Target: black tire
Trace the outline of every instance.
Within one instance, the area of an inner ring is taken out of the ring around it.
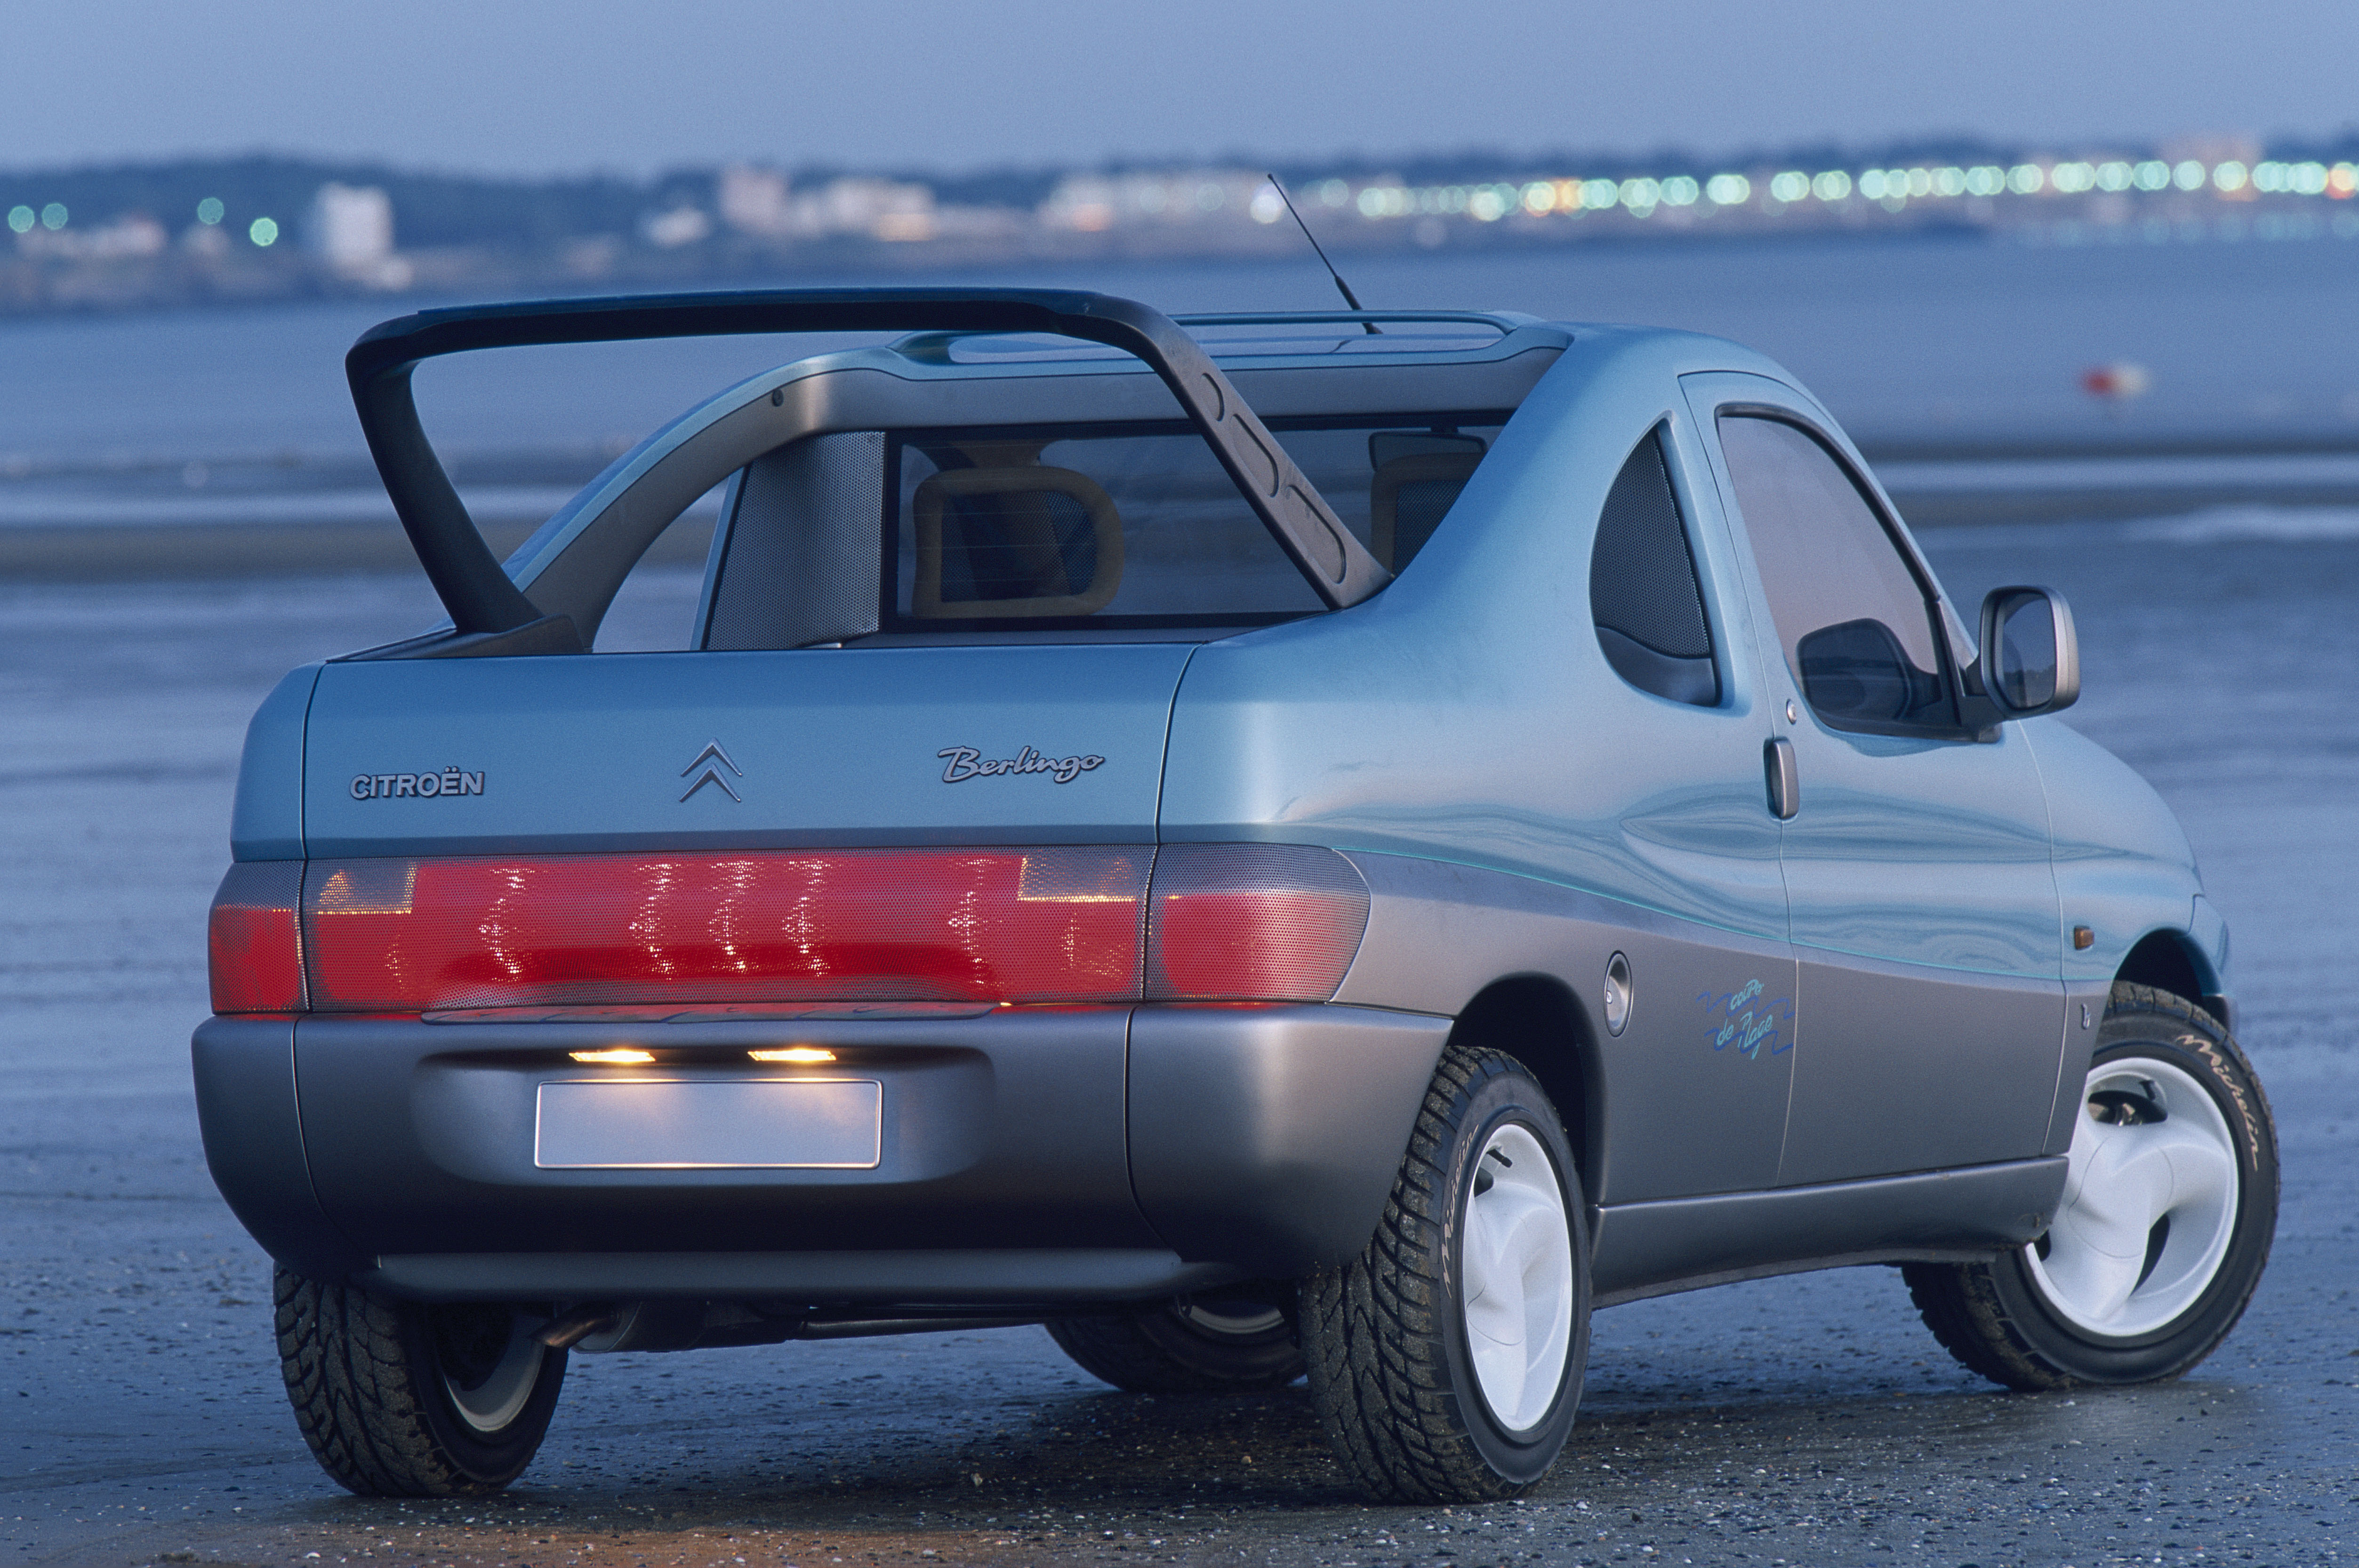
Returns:
[[[1059,1319],[1045,1325],[1054,1341],[1084,1370],[1118,1389],[1136,1393],[1238,1393],[1278,1389],[1303,1376],[1304,1368],[1290,1292],[1239,1291],[1185,1297],[1129,1315]]]
[[[1590,1286],[1588,1241],[1580,1182],[1558,1115],[1538,1081],[1516,1060],[1495,1050],[1447,1049],[1421,1105],[1406,1156],[1374,1238],[1356,1260],[1315,1275],[1302,1286],[1302,1336],[1313,1402],[1322,1430],[1344,1469],[1375,1498],[1397,1502],[1473,1502],[1514,1497],[1539,1479],[1561,1451],[1574,1422],[1588,1352]],[[1561,1239],[1570,1276],[1550,1318],[1564,1337],[1560,1372],[1541,1355],[1524,1387],[1525,1423],[1514,1427],[1495,1411],[1470,1345],[1465,1292],[1470,1205],[1498,1184],[1485,1152],[1513,1133],[1545,1152],[1562,1218]]]
[[[2134,1082],[2142,1070],[2191,1080],[2212,1102],[2180,1106],[2180,1115],[2223,1131],[2234,1154],[2234,1191],[2219,1201],[2220,1225],[2204,1233],[2227,1238],[2197,1257],[2200,1263],[2218,1253],[2206,1283],[2190,1274],[2154,1314],[2170,1313],[2159,1322],[2125,1322],[2135,1332],[2104,1333],[2069,1310],[2066,1293],[2049,1281],[2053,1235],[1990,1261],[1960,1265],[1910,1264],[1903,1269],[1914,1300],[1929,1327],[1959,1361],[1980,1375],[2016,1390],[2033,1390],[2163,1380],[2179,1377],[2211,1355],[2240,1319],[2265,1270],[2273,1238],[2280,1186],[2275,1129],[2267,1097],[2239,1046],[2212,1015],[2183,998],[2139,985],[2115,984],[2102,1027],[2082,1115],[2110,1125],[2169,1120],[2169,1109],[2105,1087],[2107,1074]],[[2132,1302],[2168,1261],[2172,1217],[2168,1211],[2154,1222]]]
[[[528,1335],[542,1320],[500,1304],[427,1305],[316,1281],[279,1268],[274,1281],[277,1334],[286,1383],[300,1430],[321,1467],[339,1484],[361,1496],[440,1497],[489,1494],[506,1487],[527,1466],[544,1437],[560,1390],[568,1355],[539,1346]]]

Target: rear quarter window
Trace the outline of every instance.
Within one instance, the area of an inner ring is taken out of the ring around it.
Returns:
[[[1719,704],[1721,684],[1690,538],[1672,486],[1658,429],[1650,432],[1625,460],[1603,508],[1593,548],[1590,576],[1591,611],[1600,647],[1611,666],[1630,685],[1673,701],[1708,708]]]

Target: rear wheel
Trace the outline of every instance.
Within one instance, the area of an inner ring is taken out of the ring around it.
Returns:
[[[1375,1237],[1356,1260],[1314,1276],[1303,1288],[1303,1334],[1314,1405],[1332,1446],[1347,1471],[1377,1498],[1416,1501],[1476,1501],[1515,1496],[1541,1476],[1565,1444],[1578,1404],[1589,1339],[1589,1257],[1579,1180],[1557,1114],[1538,1083],[1509,1055],[1452,1046],[1439,1064]]]
[[[2063,1199],[2048,1233],[2027,1247],[1984,1264],[1907,1266],[1905,1273],[1927,1325],[1962,1364],[1997,1382],[2025,1390],[2158,1380],[2180,1376],[2209,1355],[2239,1320],[2266,1267],[2276,1219],[2279,1179],[2273,1122],[2266,1097],[2239,1047],[2209,1014],[2182,999],[2142,987],[2115,985],[2079,1108]]]
[[[527,1468],[544,1437],[561,1387],[567,1353],[544,1347],[533,1336],[544,1319],[501,1303],[414,1303],[307,1278],[281,1268],[275,1277],[277,1326],[283,1372],[300,1429],[320,1464],[337,1483],[360,1495],[423,1497],[481,1494],[499,1490]]]
[[[1290,1304],[1269,1295],[1239,1291],[1186,1297],[1125,1316],[1061,1319],[1046,1325],[1052,1338],[1082,1368],[1115,1387],[1137,1393],[1208,1393],[1253,1391],[1280,1388],[1300,1377],[1305,1370]]]

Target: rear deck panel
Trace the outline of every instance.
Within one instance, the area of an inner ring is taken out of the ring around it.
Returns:
[[[1190,646],[1158,643],[636,654],[332,664],[321,670],[306,734],[305,845],[311,857],[844,845],[1152,842],[1169,707]]]

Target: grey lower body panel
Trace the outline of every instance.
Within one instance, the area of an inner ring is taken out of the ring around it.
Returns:
[[[1396,1180],[1415,1119],[1449,1035],[1451,1020],[1331,1007],[1279,1010],[1141,1009],[1134,1016],[1130,1058],[1129,1136],[1133,1188],[1158,1235],[1183,1258],[1229,1260],[1259,1277],[1284,1278],[1346,1261],[1365,1247]]]
[[[2112,982],[2080,980],[2067,984],[2062,1051],[2045,1148],[2048,1153],[2063,1154],[2069,1150],[2079,1119],[2084,1112],[2083,1097],[2087,1078],[2111,997]]]
[[[395,1292],[485,1299],[745,1296],[856,1307],[1149,1299],[1245,1278],[1290,1277],[1355,1254],[1375,1230],[1450,1021],[1350,1006],[1000,1008],[979,1017],[494,1021],[310,1016],[293,1022],[215,1019],[199,1030],[194,1056],[212,1171],[232,1206],[274,1258],[315,1277],[364,1280]],[[793,1137],[768,1140],[750,1119],[825,1098],[833,1116],[874,1105],[851,1152]],[[717,1106],[734,1163],[695,1162],[698,1125],[625,1138],[638,1084],[649,1123]],[[756,1062],[752,1051],[817,1046],[835,1058],[818,1066]],[[597,1115],[555,1130],[547,1119],[587,1085]],[[874,1085],[874,1098],[780,1094],[780,1084]],[[621,1066],[576,1059],[621,1047],[653,1058]]]
[[[1757,1275],[1841,1264],[1988,1256],[2031,1241],[2047,1228],[2061,1195],[2069,1167],[2062,1157],[2047,1157],[1943,1171],[1608,1207],[1599,1212],[1593,1268],[1595,1303],[1602,1306]]]
[[[319,1202],[310,1173],[295,1077],[294,1022],[287,1018],[214,1017],[199,1028],[192,1042],[192,1067],[203,1148],[216,1184],[238,1219],[268,1252],[319,1277],[339,1277],[367,1265],[368,1259],[331,1222]]]
[[[1777,893],[1776,935],[1747,935],[1532,877],[1400,854],[1353,851],[1350,857],[1373,893],[1368,934],[1338,996],[1348,1001],[1453,1015],[1501,979],[1540,979],[1559,989],[1578,1022],[1556,1046],[1557,1060],[1527,1048],[1551,1043],[1528,1040],[1512,1047],[1560,1100],[1591,1200],[1616,1204],[1767,1186],[1777,1183],[1796,1064],[1791,1022],[1797,989],[1794,953],[1783,935],[1782,891]],[[1618,1035],[1593,1010],[1611,956],[1620,953],[1631,973],[1633,1006]],[[1759,904],[1778,883],[1774,835],[1754,859],[1712,859],[1717,876],[1752,876]]]
[[[1983,1165],[2047,1152],[2060,1054],[2067,1038],[2062,982],[1915,967],[1803,948],[1799,967],[1800,1015],[1791,1108],[1777,1181],[1782,1185],[1817,1184],[1861,1175]]]

